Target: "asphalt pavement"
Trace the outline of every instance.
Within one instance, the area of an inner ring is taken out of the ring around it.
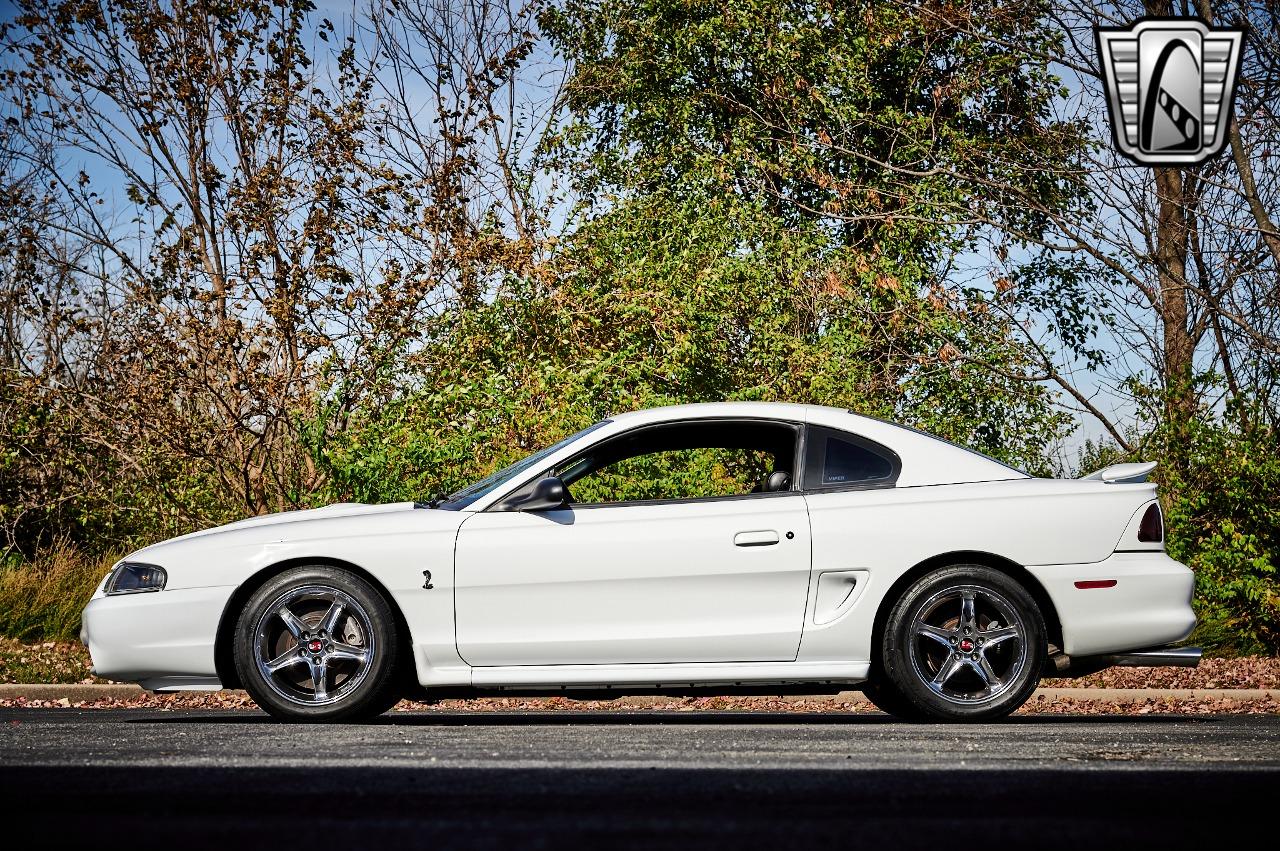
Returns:
[[[255,712],[0,709],[0,839],[46,847],[147,847],[161,841],[180,847],[371,848],[431,845],[445,848],[712,847],[884,846],[976,849],[1137,847],[1188,848],[1270,847],[1280,833],[1280,716],[1024,716],[989,725],[913,725],[876,714],[781,714],[701,712],[393,713],[371,724],[295,726],[276,723]]]

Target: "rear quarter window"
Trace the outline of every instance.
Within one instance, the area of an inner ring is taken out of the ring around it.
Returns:
[[[810,490],[852,487],[871,487],[890,486],[896,481],[901,465],[896,453],[888,448],[849,433],[821,427],[811,427],[807,436],[804,489]]]

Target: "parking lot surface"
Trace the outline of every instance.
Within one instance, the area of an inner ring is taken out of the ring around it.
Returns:
[[[1018,716],[1004,723],[966,726],[902,724],[879,714],[681,712],[395,713],[362,725],[284,725],[256,712],[0,709],[0,781],[9,837],[55,846],[152,841],[168,835],[178,847],[364,847],[378,841],[468,848],[491,847],[794,847],[816,843],[993,849],[1015,840],[1037,847],[1201,847],[1274,840],[1280,775],[1280,716]]]

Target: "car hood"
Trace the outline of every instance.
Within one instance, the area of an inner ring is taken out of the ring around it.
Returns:
[[[427,548],[434,535],[451,542],[458,526],[471,515],[466,512],[418,508],[413,501],[378,505],[343,503],[316,509],[292,511],[254,517],[152,544],[126,556],[124,560],[162,565],[169,573],[169,588],[207,587],[240,584],[251,572],[283,559],[337,555],[356,562],[358,554],[377,549],[380,541],[392,540],[395,547],[414,546],[405,542],[408,535],[418,545]]]
[[[157,547],[225,533],[258,529],[265,527],[305,524],[304,528],[314,526],[317,522],[411,511],[415,510],[416,504],[412,502],[382,504],[336,503],[321,508],[281,512],[253,517],[220,526],[191,533],[153,545]]]

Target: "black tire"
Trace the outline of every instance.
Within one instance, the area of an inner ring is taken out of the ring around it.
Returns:
[[[862,685],[862,692],[876,708],[899,719],[911,721],[920,720],[924,717],[915,705],[892,684],[881,672]]]
[[[309,566],[290,569],[272,578],[252,594],[236,622],[234,638],[234,657],[241,684],[260,707],[282,721],[333,722],[371,718],[384,712],[399,700],[402,650],[391,605],[367,581],[351,571],[329,566]]]
[[[878,662],[883,678],[872,688],[887,696],[887,707],[896,707],[899,699],[906,701],[905,717],[942,721],[983,721],[1004,717],[1023,705],[1034,692],[1047,656],[1046,633],[1042,612],[1024,587],[1008,575],[983,565],[959,565],[944,568],[919,579],[896,601],[887,619]]]

